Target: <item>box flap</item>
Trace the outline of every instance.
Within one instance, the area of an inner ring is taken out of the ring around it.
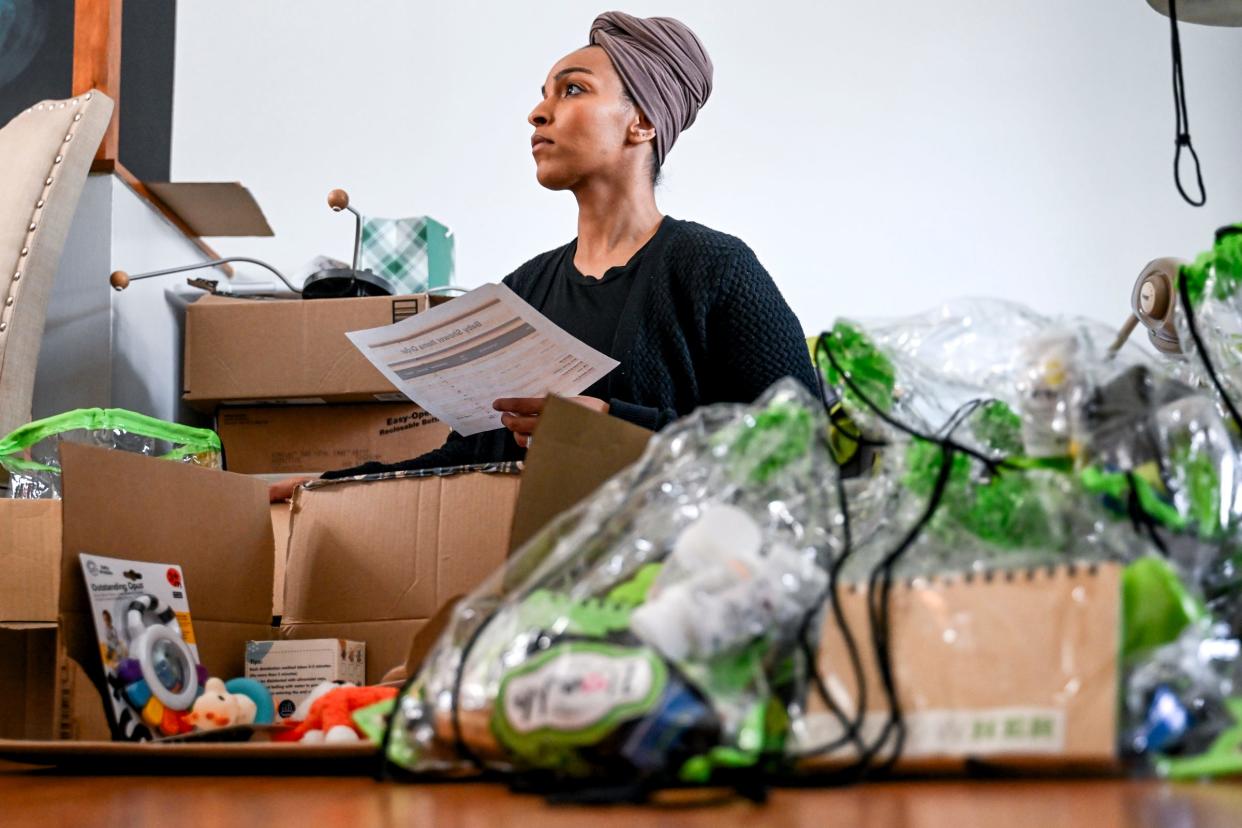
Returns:
[[[57,617],[59,567],[61,550],[61,502],[56,500],[0,499],[0,559],[4,564],[4,577],[0,579],[0,622],[55,622]]]
[[[411,402],[387,402],[365,404],[321,405],[226,406],[216,412],[216,428],[223,446],[226,469],[243,474],[270,473],[315,473],[357,466],[369,461],[393,463],[419,456],[441,446],[449,434],[450,428]]]
[[[135,454],[67,443],[61,445],[64,495],[60,598],[60,615],[67,653],[96,681],[102,674],[78,555],[83,552],[141,561],[178,563],[183,569],[192,619],[201,639],[209,626],[254,628],[252,635],[270,631],[274,541],[265,484],[248,477]],[[241,651],[232,659],[199,647],[204,663],[220,660],[241,665]]]
[[[548,399],[526,459],[511,537],[512,548],[516,550],[555,517],[588,496],[606,481],[641,457],[653,432],[611,416],[593,411],[559,398]]]
[[[250,237],[274,235],[260,207],[248,189],[238,182],[144,182],[145,186],[184,221],[196,235],[214,237]]]

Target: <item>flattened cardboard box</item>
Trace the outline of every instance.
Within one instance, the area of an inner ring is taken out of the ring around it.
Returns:
[[[187,307],[184,349],[184,399],[194,408],[209,412],[222,402],[260,402],[297,400],[318,402],[397,401],[405,398],[365,359],[346,337],[345,332],[391,324],[448,299],[421,295],[335,299],[258,301],[206,296]]]
[[[244,474],[306,473],[318,474],[328,470],[348,468],[370,461],[390,463],[416,457],[442,446],[450,431],[449,427],[409,401],[401,403],[330,405],[295,405],[252,407],[223,407],[216,413],[216,429],[223,445],[226,470]]]

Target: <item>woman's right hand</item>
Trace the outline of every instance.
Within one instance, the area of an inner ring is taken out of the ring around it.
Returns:
[[[316,479],[315,477],[292,477],[269,485],[269,498],[270,502],[274,503],[286,501],[292,498],[293,494],[297,487],[306,482]]]

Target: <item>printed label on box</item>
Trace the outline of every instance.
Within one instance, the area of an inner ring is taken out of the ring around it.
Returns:
[[[308,640],[256,641],[247,642],[245,676],[261,682],[271,692],[278,717],[286,719],[292,715],[308,694],[324,681],[340,681],[360,685],[365,684],[365,643],[340,639],[312,639]]]
[[[983,709],[906,711],[903,716],[906,733],[902,754],[906,759],[941,756],[960,757],[1010,755],[1059,755],[1065,751],[1065,709],[1056,708],[1023,707],[1004,707]],[[836,716],[818,712],[806,718],[807,727],[799,747],[803,749],[838,741],[842,731]],[[859,733],[865,741],[875,739],[882,731],[888,718],[886,713],[874,712],[866,715]],[[837,754],[854,749],[850,743],[846,743]]]

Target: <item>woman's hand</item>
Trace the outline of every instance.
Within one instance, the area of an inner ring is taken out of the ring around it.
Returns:
[[[293,477],[273,483],[269,485],[269,500],[273,503],[282,502],[291,499],[295,490],[301,484],[317,478],[311,477]]]
[[[531,436],[539,422],[547,397],[503,398],[493,402],[494,409],[502,412],[501,423],[512,432],[518,445],[524,448],[529,447]],[[609,402],[593,397],[578,396],[564,398],[568,401],[602,413],[609,413]]]

